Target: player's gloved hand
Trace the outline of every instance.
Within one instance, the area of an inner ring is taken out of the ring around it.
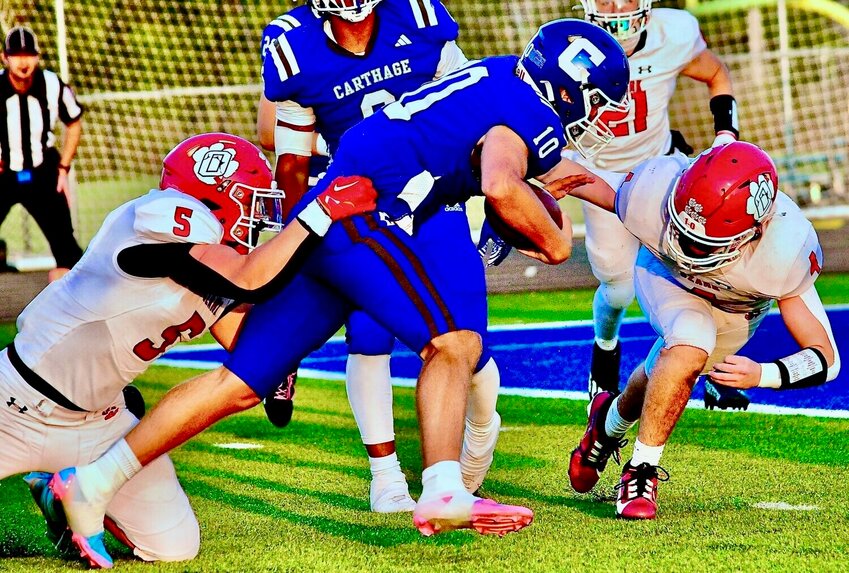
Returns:
[[[676,130],[670,130],[671,136],[671,148],[670,153],[675,150],[677,150],[688,156],[694,152],[694,148],[688,144],[682,133]]]
[[[712,148],[728,144],[737,141],[737,137],[733,133],[729,131],[721,131],[716,134],[716,137],[711,145],[711,149]]]
[[[485,267],[496,266],[506,259],[513,247],[508,244],[499,236],[494,231],[488,221],[484,220],[481,230],[480,237],[477,247]]]
[[[333,222],[358,214],[375,210],[377,194],[369,178],[358,176],[340,176],[333,180],[324,191],[320,194],[302,210],[297,219],[316,235],[324,237]]]

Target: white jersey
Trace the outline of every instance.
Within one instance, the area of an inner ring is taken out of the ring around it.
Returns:
[[[638,45],[637,51],[628,58],[630,67],[630,82],[629,91],[632,102],[629,112],[606,112],[605,121],[616,137],[596,156],[591,159],[593,165],[607,170],[626,172],[643,160],[665,154],[670,150],[671,140],[668,107],[676,88],[677,78],[682,69],[706,49],[706,44],[701,34],[698,22],[689,12],[682,10],[658,8],[652,10],[650,19],[644,35],[645,42]]]
[[[669,278],[685,289],[707,300],[714,306],[727,312],[758,314],[769,308],[773,300],[800,295],[812,286],[821,270],[822,253],[815,230],[793,201],[780,191],[777,196],[774,217],[766,224],[762,237],[743,246],[741,258],[727,266],[708,273],[690,274],[684,273],[666,253],[667,197],[674,190],[678,177],[688,163],[676,157],[659,157],[644,162],[624,178],[617,191],[616,212],[623,224],[667,269]]]
[[[151,362],[177,341],[199,337],[220,317],[232,301],[213,297],[201,297],[167,278],[138,278],[124,273],[117,264],[118,254],[125,248],[136,244],[181,242],[199,244],[219,244],[224,229],[207,207],[191,196],[172,190],[153,190],[148,194],[125,204],[109,214],[80,261],[62,280],[52,283],[25,308],[17,322],[18,332],[13,344],[23,362],[73,403],[86,410],[96,411],[112,403],[126,385],[148,368]]]

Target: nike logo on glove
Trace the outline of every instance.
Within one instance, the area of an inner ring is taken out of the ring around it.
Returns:
[[[354,181],[354,182],[341,186],[337,184],[334,185],[334,192],[339,192],[351,187],[352,187],[358,183],[358,181]]]

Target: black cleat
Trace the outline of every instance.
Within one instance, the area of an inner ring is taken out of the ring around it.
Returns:
[[[126,385],[123,390],[123,395],[126,407],[133,415],[140,419],[144,416],[146,409],[145,401],[139,389],[133,385]]]
[[[590,401],[596,395],[601,392],[608,392],[614,395],[620,394],[619,385],[619,378],[621,358],[621,344],[618,340],[616,346],[612,351],[603,350],[596,342],[593,346],[590,373],[588,383],[588,390]]]
[[[290,423],[293,413],[293,401],[297,377],[297,372],[292,372],[286,379],[274,392],[266,397],[263,403],[266,414],[270,422],[275,426],[279,428],[284,428]]]
[[[705,378],[705,389],[704,400],[705,408],[712,410],[716,408],[724,410],[728,409],[735,410],[747,410],[750,400],[744,391],[717,383]]]

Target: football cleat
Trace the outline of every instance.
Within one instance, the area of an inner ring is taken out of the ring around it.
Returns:
[[[588,389],[589,399],[591,400],[600,392],[608,392],[614,395],[619,394],[619,383],[621,356],[621,344],[618,340],[616,346],[612,351],[603,350],[596,342],[593,346],[590,373],[588,383]]]
[[[669,474],[665,469],[645,463],[633,467],[629,462],[624,466],[620,481],[615,487],[618,492],[616,503],[616,515],[621,518],[628,519],[655,519],[657,512],[657,486],[659,481],[669,481]]]
[[[484,443],[472,445],[472,439],[467,419],[464,439],[460,459],[460,464],[462,479],[467,491],[473,494],[480,488],[493,462],[495,448],[498,440],[501,424],[501,417],[496,411],[490,424]],[[479,451],[472,452],[473,447]]]
[[[124,387],[123,391],[122,391],[126,407],[136,418],[140,419],[144,416],[146,409],[145,402],[143,396],[138,388],[132,384]]]
[[[280,384],[272,395],[267,396],[263,403],[266,414],[270,422],[275,426],[279,428],[284,428],[290,423],[293,413],[293,400],[295,393],[297,377],[297,372],[292,372],[281,385]]]
[[[403,474],[399,471],[400,477],[391,481],[373,478],[370,485],[370,507],[372,512],[379,513],[399,513],[410,512],[414,510],[416,503],[409,494],[408,486]]]
[[[480,534],[502,536],[519,530],[529,525],[533,520],[533,511],[526,507],[500,504],[493,500],[474,497],[464,491],[456,495],[448,493],[426,502],[418,502],[412,515],[414,524],[423,535],[427,536],[458,529],[474,529]]]
[[[67,468],[51,476],[48,486],[56,500],[60,502],[72,532],[71,541],[80,553],[80,557],[93,568],[112,568],[113,560],[105,548],[103,541],[104,537],[103,524],[105,513],[106,503],[99,503],[86,500],[79,486],[76,468]]]
[[[580,442],[571,454],[568,473],[571,486],[577,493],[585,493],[590,491],[597,483],[611,455],[618,465],[620,461],[620,449],[629,443],[627,439],[609,437],[604,432],[604,425],[607,414],[615,398],[614,394],[607,392],[601,392],[594,397],[590,404],[589,419],[585,433]]]
[[[705,386],[704,399],[705,408],[712,410],[716,408],[724,410],[726,409],[737,410],[747,410],[750,400],[744,391],[717,383],[705,378],[704,385]]]
[[[45,519],[47,527],[47,537],[60,553],[68,554],[72,551],[70,530],[61,504],[57,503],[52,490],[47,486],[52,474],[43,472],[32,472],[22,477],[28,485],[35,502],[41,511]]]

